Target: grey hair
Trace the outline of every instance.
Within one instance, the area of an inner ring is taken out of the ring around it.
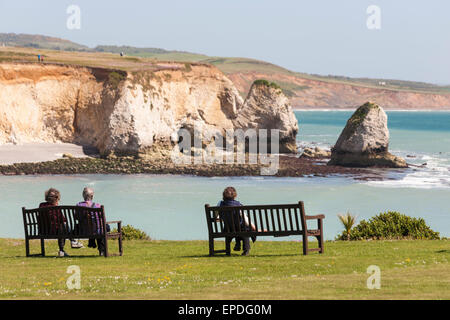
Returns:
[[[82,194],[85,201],[88,201],[93,200],[94,194],[94,190],[92,188],[86,187],[85,187]]]

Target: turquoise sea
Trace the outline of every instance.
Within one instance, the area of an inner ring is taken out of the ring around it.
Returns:
[[[382,211],[395,210],[416,217],[423,217],[431,227],[445,236],[450,237],[450,112],[388,112],[391,138],[390,149],[392,153],[406,157],[408,162],[414,164],[427,163],[427,167],[384,171],[385,181],[358,181],[348,177],[338,176],[323,178],[314,177],[300,178],[249,177],[229,178],[212,178],[177,176],[136,175],[132,176],[110,175],[38,176],[0,177],[0,222],[0,237],[22,238],[23,234],[21,207],[36,207],[42,200],[44,191],[50,187],[56,187],[62,192],[62,204],[73,204],[80,201],[83,186],[92,186],[96,191],[95,200],[105,205],[108,219],[121,219],[126,224],[131,224],[144,230],[154,239],[186,240],[207,238],[204,208],[205,203],[216,204],[220,199],[222,190],[231,184],[237,188],[240,202],[247,204],[293,203],[304,200],[308,214],[325,213],[325,234],[327,239],[333,239],[342,230],[336,214],[348,211],[358,216],[358,220],[366,219]],[[335,143],[347,120],[351,115],[351,111],[298,111],[297,115],[300,125],[298,143],[300,147],[311,146],[329,147]]]

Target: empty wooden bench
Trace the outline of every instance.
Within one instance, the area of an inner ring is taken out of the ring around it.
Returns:
[[[296,204],[268,205],[250,206],[228,207],[212,207],[206,203],[205,208],[209,237],[209,254],[212,256],[217,253],[224,253],[231,255],[230,241],[226,241],[226,246],[225,250],[214,250],[214,240],[218,238],[225,238],[263,236],[284,237],[298,235],[302,236],[303,254],[306,255],[312,251],[324,252],[323,229],[323,223],[324,215],[319,215],[309,216],[305,214],[304,203],[300,202]],[[318,248],[309,248],[308,243],[308,237],[317,237],[318,243]],[[243,226],[240,222],[247,215],[249,225],[253,224],[256,229],[255,231],[248,227]],[[310,229],[307,225],[307,220],[317,220],[317,229]]]
[[[122,235],[122,230],[121,221],[113,221],[107,222],[103,206],[99,208],[68,206],[58,206],[56,207],[48,207],[28,210],[22,207],[25,236],[26,256],[45,256],[45,240],[70,239],[103,239],[105,246],[105,257],[118,254],[109,254],[108,247],[108,239],[118,239],[119,251],[118,255],[123,256]],[[40,240],[41,244],[41,254],[30,255],[29,240]],[[107,232],[107,224],[117,224],[117,232]]]

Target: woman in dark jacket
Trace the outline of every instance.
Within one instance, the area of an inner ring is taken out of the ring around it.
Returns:
[[[239,229],[244,230],[250,228],[253,230],[256,230],[255,226],[252,223],[249,227],[249,222],[247,218],[244,213],[239,210],[230,212],[233,216],[232,218],[229,214],[220,218],[224,221],[228,228],[233,228],[232,226],[234,223],[234,229]],[[223,200],[219,202],[218,206],[223,207],[238,207],[243,205],[239,201],[235,200],[237,196],[236,188],[232,187],[227,187],[223,192]],[[250,242],[249,237],[235,237],[236,244],[233,251],[241,251],[241,242],[243,242],[243,251],[242,255],[246,256],[249,255],[250,249]],[[232,238],[227,238],[226,240],[229,244],[232,240]],[[252,238],[253,242],[256,242],[256,237]]]
[[[48,215],[46,220],[50,222],[50,234],[57,235],[62,232],[66,233],[70,232],[66,219],[59,208],[54,210],[49,210]],[[54,207],[58,206],[61,198],[60,192],[57,189],[51,188],[45,192],[45,201],[39,205],[39,208],[50,207]],[[57,254],[61,257],[66,257],[70,256],[64,251],[65,239],[61,238],[62,239],[58,239],[59,253]],[[78,249],[83,247],[82,243],[79,242],[73,239],[70,239],[71,243],[71,247],[74,249]]]
[[[60,233],[65,227],[66,220],[61,211],[57,209],[53,210],[48,210],[48,220],[50,223],[50,232],[56,235]],[[45,192],[45,201],[39,205],[39,208],[50,207],[54,207],[58,206],[61,196],[59,191],[53,188],[51,188]],[[58,238],[59,254],[57,254],[61,257],[65,257],[69,255],[64,251],[65,239],[61,238],[59,240]]]

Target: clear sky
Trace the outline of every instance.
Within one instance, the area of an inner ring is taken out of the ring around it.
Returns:
[[[293,0],[166,0],[162,1],[140,0],[27,0],[0,0],[0,32],[41,34],[65,38],[92,47],[99,44],[111,44],[161,48],[201,53],[212,56],[245,57],[260,59],[274,63],[295,71],[320,74],[344,75],[354,77],[372,77],[422,81],[450,85],[450,0],[329,0],[309,1]],[[66,12],[68,5],[77,4],[81,10],[81,30],[70,30],[65,26],[69,16]],[[366,11],[370,5],[377,5],[381,10],[381,30],[371,30],[367,28],[366,21],[370,15]]]

